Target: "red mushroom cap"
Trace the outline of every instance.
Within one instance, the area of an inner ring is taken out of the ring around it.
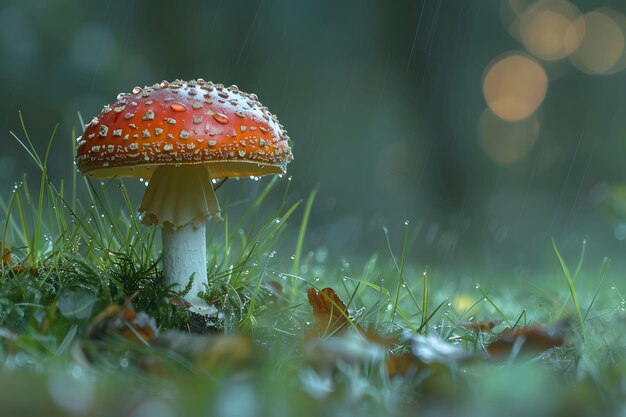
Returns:
[[[142,88],[136,86],[130,94],[120,94],[116,103],[105,107],[87,126],[77,145],[77,163],[82,172],[99,177],[128,176],[150,178],[155,168],[161,165],[209,164],[212,178],[255,176],[285,172],[287,165],[293,158],[286,132],[273,115],[260,103],[255,95],[242,92],[235,86],[227,87],[200,80],[165,82]]]

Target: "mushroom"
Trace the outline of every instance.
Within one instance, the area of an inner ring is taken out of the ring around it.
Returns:
[[[212,179],[221,178],[258,176],[284,173],[288,164],[293,158],[286,132],[275,116],[259,102],[256,95],[241,92],[235,85],[228,87],[199,79],[190,81],[163,82],[144,88],[136,87],[129,93],[119,94],[115,103],[107,106],[86,127],[84,134],[78,138],[76,161],[82,172],[95,177],[132,177],[150,179],[139,209],[145,224],[162,226],[164,276],[167,283],[182,291],[193,278],[192,287],[185,297],[195,312],[214,312],[198,295],[207,285],[206,220],[210,218],[221,220],[219,204],[214,191]]]

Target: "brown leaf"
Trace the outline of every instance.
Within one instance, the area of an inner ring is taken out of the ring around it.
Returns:
[[[14,256],[11,250],[10,246],[4,244],[0,241],[0,270],[11,270],[15,275],[23,271],[28,269],[32,275],[37,275],[37,269],[24,263],[19,263],[15,264]]]
[[[279,296],[284,296],[283,289],[283,287],[281,283],[275,280],[270,280],[266,282],[267,286],[274,295]]]
[[[378,333],[371,327],[366,331],[363,330],[363,328],[357,325],[359,329],[363,335],[369,342],[377,344],[384,347],[389,347],[400,344],[400,339],[397,335],[383,336]]]
[[[403,353],[401,354],[392,356],[387,359],[386,363],[386,367],[388,375],[391,378],[398,376],[403,376],[408,374],[417,372],[420,368],[424,366],[423,362],[418,359],[417,357],[410,353]]]
[[[332,288],[325,288],[319,291],[313,288],[309,288],[307,292],[308,300],[313,309],[313,312],[316,320],[316,324],[313,330],[313,335],[320,336],[326,334],[331,335],[341,331],[345,330],[345,325],[350,322],[346,305],[343,302]]]
[[[179,308],[187,309],[193,306],[191,304],[182,298],[180,297],[171,297],[169,300],[171,305],[172,305]]]
[[[515,344],[517,343],[521,344],[521,353],[529,354],[541,352],[555,347],[562,346],[564,342],[564,338],[568,328],[567,322],[559,322],[550,328],[533,326],[525,327],[520,327],[513,329],[506,329],[499,335],[497,340],[488,345],[487,350],[492,357],[502,357],[510,355]]]
[[[206,335],[190,334],[178,331],[168,331],[158,336],[154,341],[154,345],[175,353],[179,356],[183,357],[205,371],[213,372],[221,370],[242,369],[247,369],[259,359],[261,353],[249,336],[241,334],[210,334]],[[142,359],[141,366],[146,370],[158,372],[164,363],[159,358],[151,357]]]
[[[105,334],[115,333],[125,338],[134,343],[149,343],[155,338],[158,332],[155,320],[143,312],[137,313],[134,308],[130,300],[121,305],[111,305],[107,307],[94,318],[87,332],[87,337],[91,339],[101,339]]]
[[[458,325],[467,329],[473,330],[479,332],[491,332],[495,326],[501,323],[501,320],[493,320],[488,322],[480,321],[476,321],[462,322],[458,323]]]
[[[10,264],[12,263],[12,259],[10,247],[0,242],[0,266],[2,266],[5,264]]]

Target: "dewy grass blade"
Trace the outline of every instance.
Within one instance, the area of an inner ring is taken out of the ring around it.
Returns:
[[[580,329],[584,339],[586,339],[584,321],[583,315],[578,300],[577,293],[575,287],[574,282],[567,265],[560,253],[553,238],[552,238],[552,243],[553,247],[561,266],[566,279],[570,295],[571,296],[579,319]]]
[[[408,223],[405,227],[405,237],[403,245],[403,254],[401,264],[398,264],[392,249],[389,237],[389,233],[387,228],[383,226],[383,229],[386,239],[388,249],[391,258],[399,277],[399,280],[396,289],[396,295],[391,314],[391,321],[393,324],[395,314],[398,309],[398,305],[400,297],[400,288],[405,288],[414,305],[421,313],[421,309],[416,299],[405,280],[403,271],[407,248],[408,230]],[[400,315],[407,320],[408,320],[405,315]]]
[[[605,258],[602,262],[599,273],[600,277],[597,285],[591,300],[586,310],[583,319],[587,321],[588,316],[599,295],[601,289],[604,285],[605,280],[607,276],[608,270],[608,266],[610,262],[609,258]]]
[[[422,312],[422,319],[420,327],[423,328],[426,323],[428,315],[428,309],[429,299],[428,294],[429,290],[428,283],[428,272],[424,270],[423,277],[423,289]]]
[[[318,187],[315,187],[307,200],[300,227],[298,235],[296,247],[292,269],[292,275],[299,275],[300,263],[301,255],[308,223],[309,218],[312,208],[314,201],[318,191]]]

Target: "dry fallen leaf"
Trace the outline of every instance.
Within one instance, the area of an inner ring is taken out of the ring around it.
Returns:
[[[348,314],[347,307],[332,288],[325,288],[319,291],[313,288],[309,288],[307,292],[308,300],[313,309],[313,312],[316,320],[316,324],[312,332],[315,336],[330,335],[345,330],[346,326],[350,321]]]
[[[389,347],[400,343],[400,339],[397,335],[383,336],[370,327],[367,331],[360,325],[352,321],[348,314],[347,307],[332,288],[327,288],[317,291],[313,288],[309,288],[307,294],[309,303],[312,307],[316,321],[315,325],[312,331],[312,335],[316,336],[329,335],[340,333],[348,328],[348,324],[353,327],[369,342],[384,347]]]
[[[363,331],[362,327],[358,326],[359,329],[365,338],[367,340],[372,343],[385,347],[389,347],[400,344],[400,337],[396,335],[383,336],[370,327],[367,331]]]
[[[283,287],[281,283],[275,280],[270,280],[266,282],[267,286],[272,293],[277,296],[284,296],[283,289]]]
[[[158,333],[155,319],[142,312],[136,312],[130,300],[121,305],[111,305],[107,307],[94,318],[87,332],[87,338],[92,339],[98,339],[107,334],[115,333],[135,343],[143,342],[148,343],[152,341]]]
[[[9,247],[0,242],[0,264],[8,264],[12,263],[12,260],[11,251]]]
[[[401,354],[392,356],[387,359],[386,363],[386,367],[388,375],[391,378],[398,376],[404,376],[412,373],[416,373],[420,368],[424,366],[424,363],[411,353],[401,353]]]
[[[501,320],[493,320],[488,322],[480,321],[476,321],[462,322],[458,323],[458,325],[467,329],[472,330],[479,332],[492,332],[493,328],[502,322]]]
[[[512,352],[515,345],[519,345],[521,353],[538,353],[556,347],[562,346],[564,342],[564,338],[569,326],[567,321],[562,321],[549,328],[532,326],[526,327],[520,327],[513,329],[506,329],[499,335],[497,340],[488,345],[487,350],[492,357],[501,357],[508,356]]]
[[[188,309],[193,306],[188,302],[182,298],[180,297],[174,296],[176,297],[171,297],[169,300],[171,305],[178,308]]]
[[[26,269],[26,266],[22,263],[15,264],[14,257],[12,252],[10,246],[4,244],[0,241],[0,270],[10,270],[16,274]],[[31,268],[31,273],[36,274],[35,268]]]
[[[258,359],[260,353],[249,336],[241,334],[216,334],[204,335],[192,334],[176,331],[169,331],[154,339],[154,346],[165,348],[189,360],[202,369],[209,371],[220,369],[243,368],[248,367]],[[149,367],[158,365],[155,363],[143,363]]]

